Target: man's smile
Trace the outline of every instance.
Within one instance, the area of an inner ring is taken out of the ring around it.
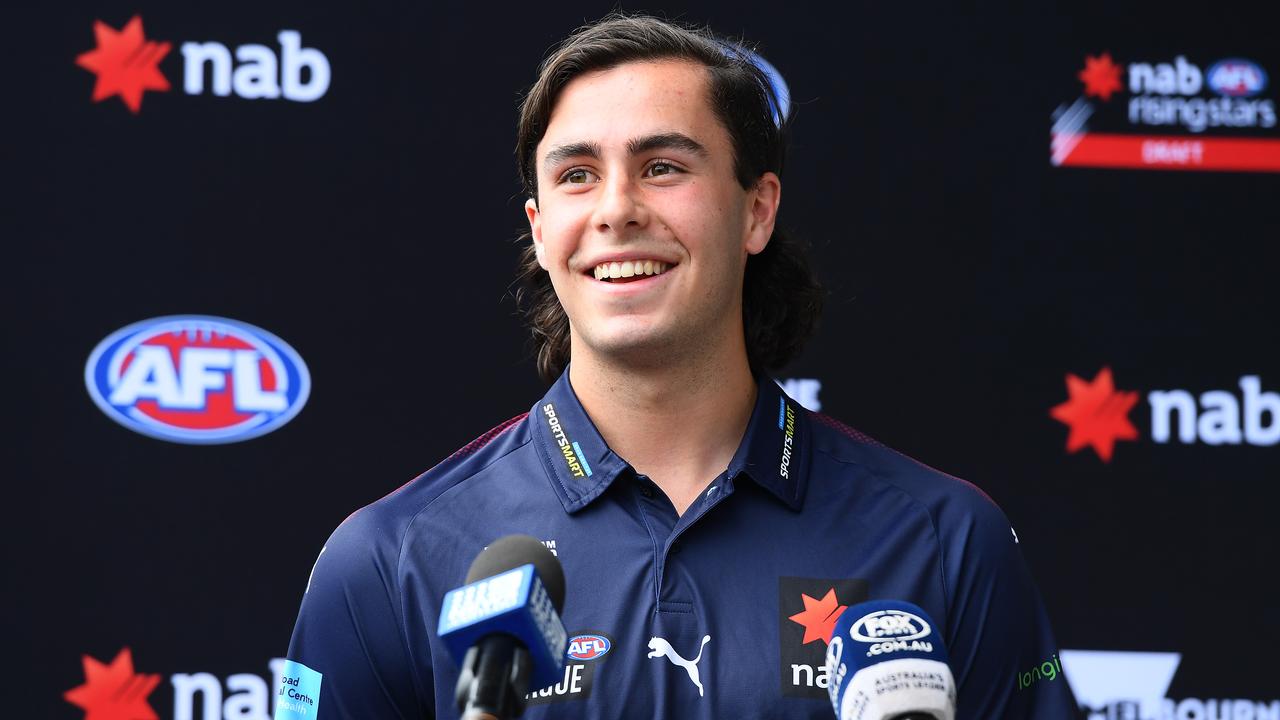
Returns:
[[[628,282],[648,276],[660,275],[667,271],[669,264],[663,260],[641,259],[605,262],[601,262],[594,267],[593,272],[595,279],[610,282]]]

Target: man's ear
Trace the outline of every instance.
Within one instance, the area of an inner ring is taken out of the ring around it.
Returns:
[[[547,263],[545,257],[545,249],[542,241],[541,224],[541,220],[535,197],[526,200],[525,207],[526,213],[530,226],[532,239],[537,259],[539,264],[543,270],[547,270]]]
[[[774,172],[765,172],[748,194],[746,210],[748,214],[744,246],[748,254],[758,254],[764,250],[772,236],[780,203],[781,191],[780,179]]]

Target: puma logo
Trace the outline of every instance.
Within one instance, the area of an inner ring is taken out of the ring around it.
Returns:
[[[702,642],[697,655],[693,660],[687,660],[677,653],[667,640],[656,636],[650,639],[648,646],[651,651],[646,657],[650,659],[660,658],[664,656],[675,665],[685,669],[694,685],[698,688],[700,698],[704,694],[697,665],[700,660],[706,644],[712,639],[707,635],[702,638]]]

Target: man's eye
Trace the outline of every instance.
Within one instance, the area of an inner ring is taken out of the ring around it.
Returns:
[[[660,176],[672,174],[677,172],[677,168],[672,164],[664,162],[656,162],[649,166],[648,173],[651,176]]]
[[[584,184],[590,182],[591,178],[591,173],[584,169],[575,169],[567,172],[561,177],[561,182],[573,184]]]

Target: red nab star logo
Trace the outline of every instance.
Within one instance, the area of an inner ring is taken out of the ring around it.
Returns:
[[[87,655],[82,656],[86,682],[64,693],[64,700],[87,711],[84,720],[158,720],[157,715],[146,700],[161,680],[158,674],[135,674],[130,649],[126,647],[120,651],[110,664],[104,664]]]
[[[98,48],[77,56],[76,64],[96,74],[97,78],[92,98],[96,103],[117,94],[128,108],[136,115],[140,110],[144,90],[168,91],[171,86],[159,70],[157,65],[170,51],[171,43],[148,41],[144,37],[141,17],[135,15],[119,32],[99,20],[93,25]]]
[[[864,578],[849,578],[780,576],[778,580],[778,676],[783,697],[828,700],[828,679],[825,674],[826,653],[839,617],[849,607],[869,598],[869,582]]]
[[[1138,392],[1115,390],[1111,369],[1105,366],[1093,380],[1088,382],[1072,374],[1066,375],[1069,400],[1051,409],[1050,416],[1069,426],[1070,430],[1066,447],[1068,451],[1074,453],[1089,444],[1104,462],[1110,462],[1116,440],[1136,440],[1139,433],[1129,420],[1128,414],[1138,401]]]
[[[1122,89],[1121,78],[1121,68],[1114,63],[1109,53],[1105,52],[1098,56],[1086,56],[1085,67],[1078,73],[1077,78],[1086,86],[1084,91],[1087,96],[1097,97],[1107,102],[1114,93]]]
[[[804,593],[800,594],[806,610],[788,617],[790,620],[804,627],[803,645],[822,639],[824,644],[829,644],[835,626],[841,613],[848,607],[840,604],[834,588],[830,588],[820,601]]]

